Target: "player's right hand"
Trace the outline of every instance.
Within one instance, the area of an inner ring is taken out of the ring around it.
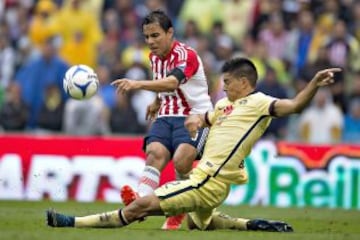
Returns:
[[[343,70],[340,68],[328,68],[330,69],[325,69],[318,72],[316,74],[313,79],[313,81],[315,81],[317,86],[320,87],[329,85],[333,83],[334,81],[334,75],[336,72],[340,72]]]

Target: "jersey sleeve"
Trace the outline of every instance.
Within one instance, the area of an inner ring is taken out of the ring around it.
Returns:
[[[224,99],[220,99],[216,104],[214,108],[214,110],[208,111],[205,115],[205,121],[209,126],[213,125],[216,121],[218,117],[221,113],[223,111],[224,107],[227,104],[224,104],[225,100]]]
[[[182,52],[180,52],[178,56],[178,60],[175,65],[174,68],[181,70],[183,74],[184,78],[185,79],[177,79],[181,82],[179,83],[184,83],[194,75],[195,75],[200,65],[199,60],[195,51],[189,50],[187,49],[186,51]]]
[[[262,94],[261,93],[258,97],[258,102],[257,106],[258,110],[260,113],[260,115],[264,115],[276,117],[274,111],[274,105],[275,103],[278,99],[268,95]]]

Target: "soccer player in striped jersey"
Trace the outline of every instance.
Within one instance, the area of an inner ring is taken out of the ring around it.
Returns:
[[[191,114],[202,114],[212,109],[212,104],[208,92],[208,86],[202,62],[195,50],[184,44],[174,39],[174,31],[171,20],[161,11],[154,11],[144,18],[142,25],[142,29],[145,40],[151,51],[150,58],[151,67],[154,81],[144,80],[144,81],[124,79],[115,80],[112,84],[116,86],[119,93],[140,89],[152,91],[158,93],[153,103],[148,106],[146,117],[154,121],[144,141],[146,156],[146,164],[136,192],[129,186],[122,186],[121,195],[123,201],[126,206],[137,197],[152,194],[159,185],[160,173],[169,161],[173,158],[177,179],[186,179],[192,167],[193,162],[202,149],[208,132],[206,128],[201,130],[195,138],[191,138],[184,125],[185,117]],[[163,225],[162,229],[178,229],[181,225],[184,214],[168,218]]]
[[[262,135],[269,125],[273,117],[281,117],[302,111],[310,102],[319,87],[326,86],[334,82],[334,73],[342,70],[338,68],[332,68],[319,71],[302,91],[297,94],[294,99],[277,99],[259,92],[254,92],[257,80],[257,72],[255,66],[250,60],[242,58],[236,58],[225,63],[222,69],[224,85],[224,90],[227,96],[215,105],[215,109],[204,114],[195,114],[188,117],[185,124],[192,137],[196,135],[200,127],[210,126],[210,132],[207,139],[203,155],[199,163],[193,170],[188,180],[170,182],[156,189],[154,194],[139,198],[124,208],[104,213],[80,217],[75,217],[57,213],[53,210],[47,211],[47,222],[49,226],[58,227],[122,227],[145,217],[161,215],[171,216],[187,212],[189,229],[211,230],[218,229],[253,230],[284,232],[293,232],[292,226],[284,222],[259,219],[233,218],[215,210],[228,196],[231,184],[244,184],[249,180],[244,160],[249,154],[254,144]]]

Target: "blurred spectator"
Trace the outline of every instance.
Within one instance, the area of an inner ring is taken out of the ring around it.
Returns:
[[[148,66],[149,65],[148,61],[148,57],[150,53],[150,50],[144,45],[142,40],[138,39],[132,41],[132,44],[125,48],[122,52],[121,57],[121,61],[124,67],[127,68],[131,68],[134,63],[136,64],[140,64],[144,66]]]
[[[360,98],[360,71],[356,71],[358,72],[355,72],[352,78],[351,84],[351,88],[349,94],[349,100],[352,100],[356,98]]]
[[[241,43],[244,37],[252,26],[253,22],[255,6],[257,1],[230,0],[226,0],[228,1],[223,1],[223,5],[224,11],[223,15],[224,31],[232,37],[236,42]]]
[[[352,15],[352,21],[348,23],[349,25],[350,33],[356,37],[357,41],[360,41],[360,1],[354,1],[353,6],[349,6],[351,7]]]
[[[313,35],[314,27],[314,18],[313,14],[309,11],[304,11],[299,13],[298,18],[298,27],[293,29],[289,34],[288,39],[288,45],[284,46],[286,50],[285,53],[286,57],[284,58],[292,65],[292,73],[296,75],[300,74],[300,70],[307,64],[308,54]]]
[[[110,123],[111,132],[119,134],[143,134],[147,130],[143,126],[139,124],[137,114],[134,108],[132,107],[130,99],[132,94],[118,94],[116,99],[116,104],[111,110],[110,119],[109,123]]]
[[[360,137],[360,98],[356,98],[358,99],[354,99],[350,102],[349,109],[349,113],[345,115],[344,120],[344,126],[342,138],[344,142],[355,143],[359,143]]]
[[[22,87],[22,97],[30,109],[30,115],[28,121],[28,127],[32,128],[36,127],[36,123],[40,109],[44,102],[46,87],[52,84],[57,85],[59,89],[62,89],[63,83],[63,78],[68,67],[68,66],[63,60],[58,57],[56,46],[56,39],[52,37],[49,37],[41,49],[41,55],[29,61],[26,65],[22,66],[16,74],[15,79]],[[64,91],[62,98],[66,97]]]
[[[62,40],[62,44],[60,50],[60,56],[71,65],[80,64],[84,64],[95,68],[97,64],[97,53],[98,47],[103,38],[103,34],[99,23],[93,14],[81,8],[81,2],[84,0],[68,0],[58,12],[56,23]]]
[[[285,28],[285,26],[283,20],[280,16],[274,15],[272,15],[269,20],[269,22],[264,29],[260,31],[259,36],[259,40],[263,42],[266,46],[267,48],[268,56],[271,58],[284,59],[285,57],[285,52],[286,48],[284,47],[288,45],[288,32]]]
[[[185,0],[179,16],[183,24],[190,20],[195,21],[200,30],[202,34],[209,33],[214,23],[218,21],[222,21],[223,15],[222,17],[223,11],[223,5],[221,4],[221,0],[201,0],[197,1],[189,0]]]
[[[334,29],[330,38],[326,46],[327,46],[329,53],[329,60],[332,65],[340,67],[344,69],[352,69],[357,68],[351,64],[353,64],[352,60],[359,57],[359,44],[357,40],[351,35],[347,31],[347,29],[344,21],[340,20],[337,20],[334,26]]]
[[[316,60],[318,55],[318,50],[322,48],[328,42],[330,38],[330,34],[333,28],[333,19],[325,18],[327,17],[321,16],[323,17],[319,17],[316,23],[310,47],[308,54],[308,62],[310,63]]]
[[[257,86],[256,90],[277,98],[288,98],[286,90],[279,82],[276,75],[275,71],[271,67],[267,67],[265,76],[263,80]],[[287,134],[287,126],[288,118],[282,117],[284,118],[276,118],[272,120],[270,125],[266,131],[263,136],[264,138],[279,139],[284,139]]]
[[[25,129],[27,121],[28,113],[28,108],[24,101],[21,98],[21,90],[20,86],[16,83],[10,83],[7,88],[4,104],[0,108],[0,127],[6,131],[20,131]]]
[[[0,31],[0,88],[6,88],[10,82],[10,80],[12,80],[15,67],[16,59],[15,51],[14,50],[11,46],[8,37],[6,33]]]
[[[316,59],[314,61],[305,63],[305,66],[300,69],[299,74],[295,83],[295,88],[296,92],[298,92],[304,88],[308,81],[310,81],[312,77],[315,73],[321,69],[332,67],[333,67],[330,62],[329,57],[329,53],[326,47],[322,45],[322,47],[318,49],[318,55]]]
[[[199,43],[198,43],[200,35],[201,35],[198,27],[196,22],[193,20],[189,20],[185,23],[184,32],[180,40],[181,41],[193,48],[196,49]]]
[[[322,88],[318,91],[313,100],[313,104],[304,111],[300,116],[299,130],[300,134],[301,140],[308,143],[317,144],[332,144],[340,142],[341,138],[341,134],[343,127],[343,116],[339,108],[333,103],[331,98],[330,91]]]
[[[45,98],[42,106],[39,112],[38,120],[36,126],[37,126],[36,131],[38,133],[47,133],[60,132],[62,129],[63,116],[64,108],[64,102],[61,95],[61,91],[58,86],[54,84],[51,84],[46,87],[45,92]]]
[[[146,102],[152,102],[154,99],[156,95],[154,92],[143,90],[137,90],[132,93],[132,97],[126,100],[130,101],[131,107],[131,108],[135,110],[136,115],[138,124],[140,124],[142,129],[147,129],[149,122],[146,120],[147,104],[143,104]],[[134,59],[134,64],[129,68],[125,74],[125,78],[127,78],[137,80],[151,79],[151,78],[148,71],[142,63],[136,59]]]
[[[104,135],[110,133],[108,122],[109,113],[103,101],[99,95],[96,95],[91,98],[86,100],[82,100],[68,99],[65,104],[64,117],[63,121],[64,133],[66,134],[82,136],[87,135]]]
[[[249,57],[254,63],[258,71],[258,77],[260,81],[265,77],[266,70],[267,66],[270,66],[276,73],[276,75],[281,84],[285,85],[289,85],[289,81],[291,81],[287,75],[285,63],[278,58],[272,58],[268,55],[267,46],[264,42],[260,41],[255,43],[253,54]]]
[[[101,65],[96,69],[96,71],[99,81],[99,89],[98,91],[100,96],[105,104],[107,108],[111,109],[115,105],[116,99],[116,88],[111,85],[110,84],[110,71],[107,66]]]
[[[35,12],[32,18],[30,23],[28,32],[29,34],[29,38],[31,42],[34,47],[39,48],[44,45],[48,38],[55,35],[57,32],[55,20],[56,10],[57,12],[57,7],[52,0],[40,0],[35,7]]]

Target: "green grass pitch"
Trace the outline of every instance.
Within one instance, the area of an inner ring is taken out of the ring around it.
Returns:
[[[269,219],[283,220],[288,222],[293,225],[295,232],[291,233],[242,232],[240,231],[226,230],[206,232],[185,230],[185,223],[181,230],[177,231],[164,231],[159,229],[165,219],[161,217],[149,217],[146,222],[139,223],[135,223],[128,227],[116,229],[96,229],[50,228],[45,225],[45,210],[51,207],[62,213],[78,215],[80,216],[95,213],[116,209],[118,205],[98,202],[96,203],[87,203],[67,202],[59,203],[46,201],[38,202],[0,201],[0,239],[5,240],[9,239],[13,240],[18,239],[25,240],[29,239],[38,240],[44,239],[79,240],[88,240],[92,239],[105,240],[115,240],[127,239],[134,240],[153,239],[159,240],[163,239],[170,240],[196,239],[205,240],[250,240],[257,239],[266,240],[299,239],[303,240],[322,239],[327,240],[344,239],[348,240],[353,239],[360,239],[360,211],[317,209],[306,208],[302,209],[261,207],[237,206],[232,207],[224,206],[219,209],[224,212],[236,216],[242,216],[248,218],[254,218],[261,217]]]

